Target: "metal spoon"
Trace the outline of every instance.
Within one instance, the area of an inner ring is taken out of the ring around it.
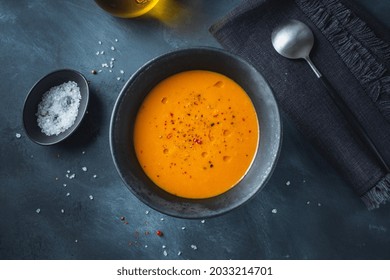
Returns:
[[[279,54],[290,59],[305,59],[315,74],[321,81],[331,97],[340,110],[344,115],[355,132],[360,137],[361,141],[368,146],[388,173],[390,169],[378,151],[375,145],[356,118],[353,112],[349,108],[341,97],[337,93],[328,81],[314,65],[309,56],[314,43],[314,37],[312,32],[306,24],[297,20],[288,20],[288,21],[274,29],[271,36],[273,46]]]

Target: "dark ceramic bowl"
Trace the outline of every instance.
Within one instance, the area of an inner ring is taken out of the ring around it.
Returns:
[[[89,98],[89,87],[87,81],[83,75],[76,71],[68,69],[63,69],[52,72],[40,79],[32,88],[26,98],[23,111],[23,122],[25,130],[30,139],[39,144],[44,145],[52,145],[64,140],[72,134],[77,128],[81,122],[86,112]],[[42,132],[40,127],[38,126],[36,113],[38,109],[38,104],[41,102],[43,94],[53,87],[57,86],[69,81],[73,81],[77,83],[79,88],[80,88],[81,98],[77,116],[73,125],[65,131],[57,135],[48,136]]]
[[[251,198],[264,187],[274,168],[279,154],[281,143],[281,122],[277,104],[270,88],[260,73],[252,66],[242,59],[225,51],[211,48],[191,48],[172,52],[161,56],[147,63],[132,76],[122,90],[117,100],[112,114],[110,128],[110,146],[115,165],[121,177],[131,192],[148,206],[168,215],[184,218],[204,218],[219,215],[238,207]],[[133,143],[133,132],[136,115],[141,103],[152,88],[158,83],[169,76],[187,70],[207,70],[217,72],[227,76],[232,79],[244,89],[252,100],[258,116],[260,131],[260,140],[257,154],[249,170],[242,180],[233,188],[218,196],[206,199],[189,199],[177,197],[166,192],[158,187],[147,177],[139,163],[136,156]]]

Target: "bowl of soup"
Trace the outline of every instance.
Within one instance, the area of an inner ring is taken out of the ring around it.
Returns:
[[[114,162],[120,176],[125,184],[134,195],[151,208],[172,216],[183,218],[205,218],[220,215],[236,208],[251,199],[263,188],[270,177],[277,161],[280,149],[282,129],[278,107],[271,89],[261,74],[251,64],[239,57],[221,49],[211,48],[188,48],[164,54],[148,62],[137,71],[124,86],[116,101],[111,118],[110,129],[110,147]]]

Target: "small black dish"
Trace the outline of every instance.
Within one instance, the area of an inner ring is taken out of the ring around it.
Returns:
[[[143,202],[156,210],[175,217],[197,219],[220,215],[236,208],[249,200],[264,187],[271,175],[277,161],[281,145],[282,127],[278,107],[271,89],[261,74],[249,63],[237,56],[223,50],[212,48],[191,48],[176,51],[163,55],[152,60],[139,69],[129,80],[120,93],[113,110],[110,126],[110,143],[111,151],[117,170],[130,191]],[[157,83],[174,74],[188,70],[207,70],[217,72],[227,76],[242,86],[253,102],[260,125],[260,139],[257,154],[249,170],[242,180],[235,187],[220,195],[205,199],[188,199],[175,196],[166,192],[154,184],[145,174],[136,157],[133,141],[134,124],[138,110],[145,97]]]
[[[74,70],[68,69],[62,69],[50,73],[42,78],[34,85],[25,99],[23,113],[23,122],[25,130],[30,139],[36,143],[42,145],[52,145],[61,142],[73,133],[80,124],[86,112],[89,99],[89,89],[88,82],[82,74]],[[76,119],[73,125],[65,131],[57,135],[53,135],[49,136],[43,133],[38,125],[36,115],[38,108],[38,104],[41,102],[43,94],[54,87],[70,81],[73,81],[77,83],[78,87],[80,88],[81,98]]]

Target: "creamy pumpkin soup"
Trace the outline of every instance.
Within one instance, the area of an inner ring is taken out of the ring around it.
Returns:
[[[256,113],[253,105],[247,94],[239,85],[229,78],[218,73],[200,70],[182,72],[167,78],[155,86],[146,97],[141,106],[137,115],[134,132],[134,144],[137,157],[144,171],[156,185],[168,192],[177,196],[196,199],[212,197],[223,193],[233,187],[241,180],[248,170],[256,154],[259,138],[259,127]]]

